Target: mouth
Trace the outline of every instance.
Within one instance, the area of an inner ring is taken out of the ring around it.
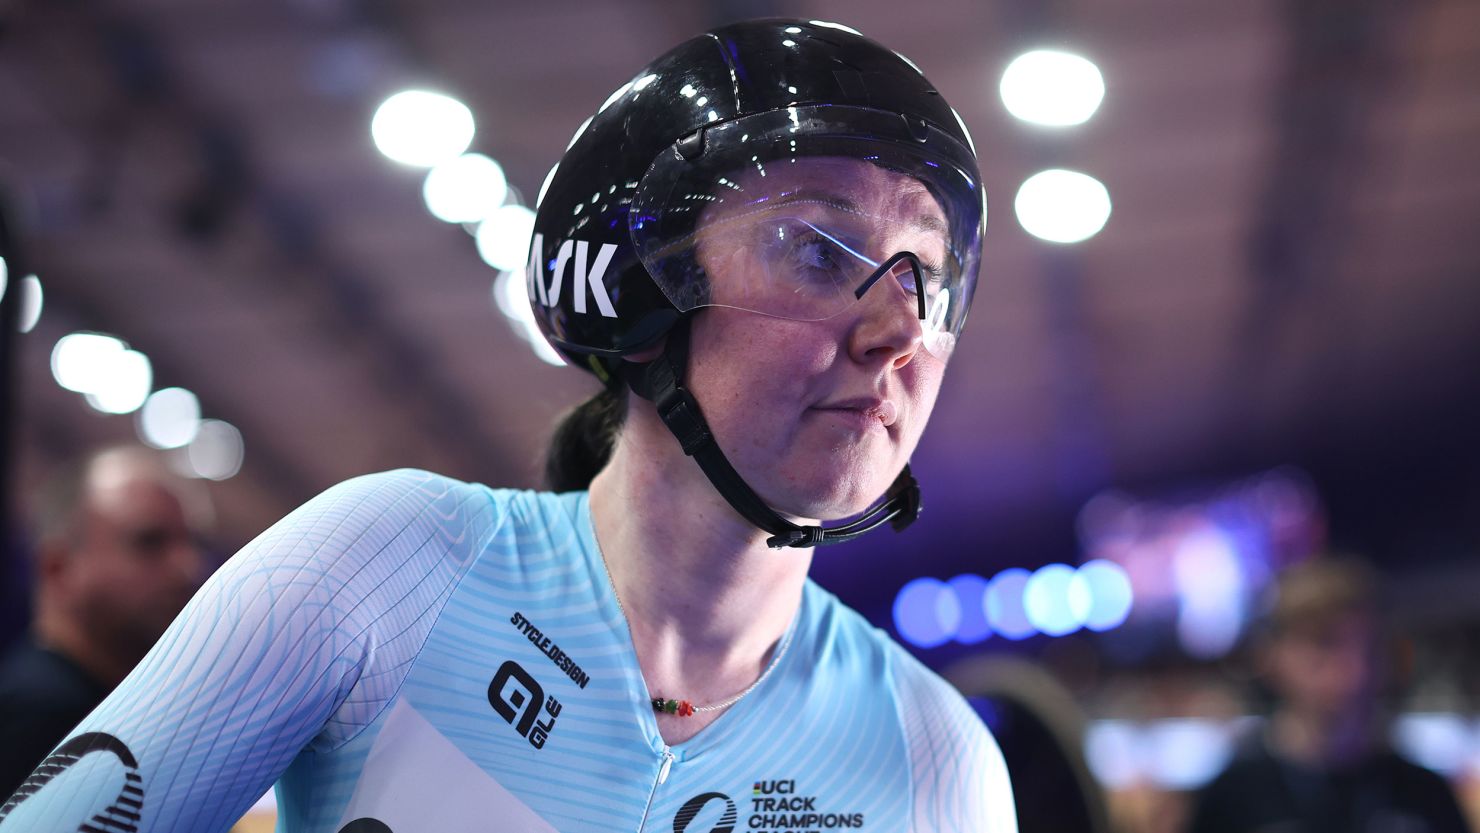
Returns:
[[[812,409],[847,422],[857,429],[867,431],[889,431],[898,419],[897,407],[892,400],[870,397],[863,397],[817,405]]]

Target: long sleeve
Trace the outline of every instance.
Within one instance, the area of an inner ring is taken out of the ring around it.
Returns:
[[[40,830],[105,830],[114,833],[210,832],[226,830],[270,786],[304,748],[337,748],[365,727],[391,702],[437,614],[496,522],[486,491],[423,472],[404,470],[349,480],[312,500],[254,540],[212,577],[123,684],[85,719],[0,810],[0,833]]]

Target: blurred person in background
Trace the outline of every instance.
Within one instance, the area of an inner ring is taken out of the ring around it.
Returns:
[[[204,494],[168,470],[158,456],[140,447],[117,447],[98,452],[58,473],[36,499],[33,616],[29,633],[0,660],[0,798],[10,795],[58,742],[123,680],[165,630],[204,578],[205,559],[196,538],[207,508]]]
[[[1257,670],[1273,698],[1272,712],[1261,730],[1245,740],[1229,767],[1196,797],[1190,833],[1387,833],[1465,833],[1469,828],[1449,786],[1439,775],[1401,758],[1389,747],[1382,695],[1389,679],[1382,620],[1375,594],[1375,576],[1365,564],[1346,558],[1326,558],[1298,564],[1279,577],[1255,651]]]

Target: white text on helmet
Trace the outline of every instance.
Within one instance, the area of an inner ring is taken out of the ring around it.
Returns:
[[[567,264],[574,254],[575,262],[573,296],[574,312],[583,314],[587,312],[587,294],[588,290],[602,316],[616,318],[616,313],[608,295],[603,279],[606,271],[617,248],[617,244],[601,244],[594,261],[588,264],[589,242],[574,240],[563,240],[556,256],[552,278],[547,288],[543,273],[543,235],[535,234],[527,270],[527,289],[530,299],[548,307],[558,305]]]

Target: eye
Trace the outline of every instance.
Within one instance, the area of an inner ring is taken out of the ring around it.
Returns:
[[[944,276],[944,268],[929,261],[921,260],[920,265],[921,274],[926,284],[925,289],[927,299],[935,296],[941,287]],[[912,294],[917,294],[919,290],[916,284],[915,273],[908,262],[901,262],[898,268],[903,271],[898,272],[899,282],[904,289]]]
[[[796,269],[814,272],[823,272],[834,274],[843,270],[848,264],[849,255],[830,240],[814,233],[796,241],[791,248],[789,255],[790,264]]]
[[[847,285],[849,278],[861,268],[859,258],[845,242],[803,220],[798,220],[774,226],[766,239],[767,258],[775,270],[789,282],[799,285]]]

